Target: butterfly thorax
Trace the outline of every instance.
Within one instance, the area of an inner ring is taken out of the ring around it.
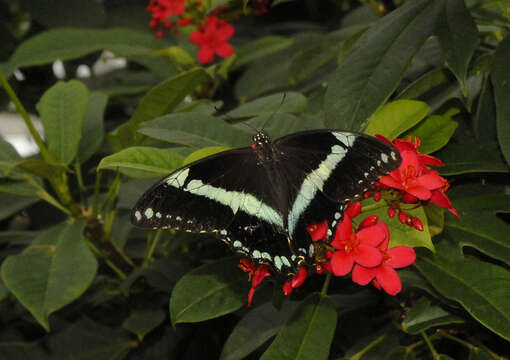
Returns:
[[[266,133],[262,131],[258,131],[253,137],[253,141],[252,148],[256,153],[259,161],[261,165],[267,164],[272,162],[276,160],[276,154],[272,143],[269,137]]]

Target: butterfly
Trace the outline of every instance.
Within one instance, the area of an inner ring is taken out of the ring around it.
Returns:
[[[259,131],[253,137],[253,146],[234,149],[215,154],[189,164],[173,172],[158,182],[143,194],[132,210],[131,221],[136,226],[153,229],[164,229],[171,228],[200,233],[214,232],[235,251],[244,254],[257,263],[269,263],[276,271],[294,273],[301,265],[313,263],[315,248],[305,227],[327,219],[329,225],[328,236],[342,219],[345,208],[352,199],[361,196],[377,179],[400,166],[401,158],[396,149],[374,137],[363,134],[336,130],[319,129],[294,133],[272,141],[265,132]]]

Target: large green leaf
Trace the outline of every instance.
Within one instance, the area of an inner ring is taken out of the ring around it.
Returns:
[[[19,174],[13,174],[12,170],[15,166],[16,162],[20,161],[22,159],[14,147],[8,142],[0,138],[0,177],[8,176],[11,177],[14,175],[14,177],[19,178]]]
[[[510,272],[504,268],[497,265],[481,261],[475,258],[464,258],[458,247],[446,241],[441,241],[434,257],[419,257],[415,263],[416,267],[420,272],[436,289],[442,295],[447,298],[458,302],[480,323],[504,338],[510,341],[510,303],[508,299],[510,295]]]
[[[135,145],[139,141],[136,137],[136,128],[139,124],[170,112],[188,95],[192,93],[196,87],[209,80],[210,78],[207,72],[202,68],[195,68],[183,73],[179,74],[164,81],[157,85],[145,94],[141,100],[135,112],[128,122],[120,126],[110,134],[110,141],[116,150],[129,146]]]
[[[24,209],[40,200],[35,197],[30,196],[30,197],[11,194],[5,193],[0,193],[0,202],[2,205],[0,208],[0,221],[11,216],[19,211]]]
[[[280,36],[265,36],[267,37],[262,37],[247,43],[238,49],[236,53],[237,57],[234,64],[234,69],[244,65],[253,61],[282,50],[293,44],[293,40],[289,38]]]
[[[78,298],[88,287],[94,278],[97,268],[97,262],[86,243],[83,233],[85,222],[76,222],[72,224],[61,224],[46,231],[37,237],[32,244],[19,255],[10,256],[2,263],[1,274],[5,284],[16,297],[32,314],[43,327],[49,331],[49,324],[48,319],[49,315]]]
[[[193,162],[212,155],[229,150],[231,149],[229,147],[221,146],[211,146],[213,147],[208,147],[199,149],[195,151],[190,154],[183,160],[182,164],[185,165],[189,164]]]
[[[235,109],[227,113],[227,116],[235,118],[244,118],[270,114],[274,114],[275,112],[284,113],[301,113],[305,111],[307,106],[307,100],[305,96],[300,93],[294,92],[290,92],[286,93],[278,93],[263,97],[241,105]]]
[[[103,115],[108,101],[108,97],[106,94],[99,92],[92,92],[90,95],[90,99],[87,111],[83,122],[82,137],[80,141],[77,157],[78,162],[82,163],[89,159],[95,152],[99,150],[103,142],[104,136]]]
[[[160,40],[155,39],[151,34],[139,32],[131,29],[109,29],[105,30],[91,29],[61,28],[47,31],[30,38],[18,46],[16,50],[9,60],[8,66],[11,70],[21,67],[47,64],[59,60],[63,61],[80,57],[99,50],[106,49],[111,51],[119,56],[129,56],[149,54],[152,50],[163,47],[164,43]]]
[[[464,0],[448,0],[444,2],[444,10],[442,16],[439,17],[438,28],[439,40],[448,66],[456,76],[461,86],[463,92],[467,97],[466,78],[469,63],[480,41],[478,31],[469,11],[466,7]]]
[[[436,20],[442,8],[442,1],[416,0],[405,4],[381,19],[363,34],[343,60],[330,80],[325,99],[326,122],[329,127],[340,128],[357,131],[363,129],[369,116],[373,113],[386,101],[396,88],[412,58],[427,39],[434,31]]]
[[[439,172],[443,175],[454,175],[467,173],[488,172],[497,172],[504,173],[510,171],[509,166],[504,162],[498,144],[494,142],[482,142],[466,140],[461,143],[450,144],[435,155],[442,160],[445,166],[438,168]]]
[[[117,169],[123,173],[131,177],[137,178],[156,177],[160,177],[168,174],[182,164],[183,157],[171,149],[163,149],[148,147],[131,147],[120,151],[112,155],[104,157],[100,162],[97,168],[98,170],[107,169]]]
[[[416,335],[430,328],[445,325],[464,322],[463,319],[448,312],[439,306],[431,305],[430,301],[427,298],[423,297],[417,301],[405,316],[402,322],[402,330],[410,334],[414,334]]]
[[[144,309],[135,311],[125,320],[122,326],[126,329],[137,335],[138,339],[142,341],[146,334],[150,332],[164,321],[165,317],[165,313],[161,310]]]
[[[262,360],[275,359],[281,360],[294,359],[328,359],[331,344],[336,327],[337,317],[337,313],[332,301],[327,297],[322,297],[320,294],[314,293],[307,297],[288,320],[275,339],[261,358]]]
[[[510,242],[508,235],[510,232],[510,225],[500,219],[490,212],[477,210],[468,212],[464,211],[460,213],[459,219],[450,216],[446,218],[445,227],[445,232],[462,245],[473,247],[485,254],[508,264],[510,264]]]
[[[150,137],[176,144],[198,148],[213,146],[227,146],[234,147],[245,146],[250,143],[250,134],[242,130],[242,125],[237,127],[225,122],[223,118],[201,113],[189,112],[183,112],[166,115],[143,123],[138,132]]]
[[[83,318],[76,321],[71,325],[56,335],[49,339],[49,345],[52,360],[88,360],[92,359],[97,360],[122,360],[132,348],[134,344],[134,340],[124,331],[116,329],[112,329],[86,318]]]
[[[494,92],[496,107],[496,120],[498,141],[507,163],[510,167],[510,100],[508,96],[510,92],[510,72],[508,64],[508,60],[510,57],[510,36],[507,36],[500,44],[495,53],[492,63],[491,76],[491,80],[494,87]]]
[[[174,288],[171,295],[170,302],[170,313],[172,324],[187,322],[199,322],[218,317],[232,312],[238,309],[246,303],[249,287],[249,283],[247,280],[247,275],[237,268],[238,258],[219,260],[218,262],[205,265],[193,270],[181,278]]]
[[[439,86],[444,84],[449,81],[449,77],[446,69],[435,69],[427,72],[414,81],[405,88],[398,94],[398,98],[403,99],[417,99],[427,93],[431,90]]]
[[[225,343],[220,358],[222,360],[241,360],[263,344],[269,339],[278,333],[279,330],[288,318],[294,311],[298,303],[296,302],[286,302],[279,311],[270,303],[266,303],[250,311],[239,321],[234,329]]]
[[[72,80],[68,82],[58,82],[43,94],[38,105],[38,110],[41,116],[41,121],[44,127],[45,138],[48,145],[49,151],[55,155],[57,159],[65,164],[69,164],[76,156],[82,134],[82,125],[86,114],[89,101],[89,92],[84,84],[76,80]]]
[[[496,118],[496,107],[494,97],[492,84],[489,78],[485,78],[483,85],[477,104],[476,114],[473,116],[472,127],[473,131],[476,138],[484,141],[489,140],[493,141],[497,139]]]
[[[424,154],[428,154],[436,151],[445,146],[453,135],[458,125],[457,121],[452,121],[451,117],[444,115],[433,115],[428,118],[406,133],[402,138],[407,139],[409,135],[417,137],[422,141],[418,151]]]
[[[396,100],[385,105],[370,117],[369,122],[365,130],[365,134],[373,135],[380,134],[391,140],[392,140],[424,119],[430,110],[429,106],[424,102],[412,100]]]

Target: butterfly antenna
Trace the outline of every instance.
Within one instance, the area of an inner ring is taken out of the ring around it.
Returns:
[[[251,130],[255,132],[259,131],[258,130],[250,124],[243,121],[237,123],[246,126]],[[228,114],[221,115],[224,117],[229,121],[233,123],[234,121],[235,123],[235,118],[230,117]],[[217,109],[216,107],[215,105],[215,109]]]
[[[269,121],[271,121],[276,113],[278,113],[282,106],[286,98],[286,92],[284,92],[280,103],[278,107],[270,116],[264,123],[261,130],[263,130]]]

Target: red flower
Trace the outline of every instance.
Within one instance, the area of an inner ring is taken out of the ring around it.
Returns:
[[[152,0],[147,7],[147,10],[152,13],[152,19],[160,22],[164,21],[173,15],[181,15],[185,10],[185,0]]]
[[[269,265],[265,264],[258,265],[248,259],[241,259],[238,267],[244,271],[249,273],[249,282],[251,279],[252,283],[251,288],[248,295],[248,306],[251,306],[252,301],[255,290],[266,277],[271,276],[269,269]]]
[[[338,250],[331,256],[331,265],[334,275],[341,276],[348,274],[353,267],[354,263],[357,263],[367,267],[374,267],[379,265],[382,261],[382,257],[381,253],[377,247],[382,243],[387,241],[389,231],[384,223],[378,222],[374,225],[365,227],[356,233],[353,233],[352,222],[350,216],[344,213],[344,218],[337,228],[334,240],[329,244]]]
[[[285,296],[289,296],[293,289],[300,287],[304,282],[307,276],[307,272],[305,267],[300,267],[297,273],[297,274],[294,275],[292,279],[286,282],[283,287],[283,292]]]
[[[307,227],[307,231],[308,231],[312,239],[312,241],[316,242],[320,240],[327,240],[328,221],[324,220],[324,221],[319,223],[313,224]]]
[[[204,26],[197,31],[192,32],[189,37],[189,40],[200,47],[198,55],[198,61],[204,64],[212,62],[215,54],[225,58],[233,55],[234,51],[233,47],[226,41],[234,35],[234,27],[225,21],[213,16],[208,16],[205,21]]]
[[[437,171],[429,168],[430,165],[443,165],[442,161],[434,157],[419,153],[417,149],[420,145],[420,140],[415,137],[414,141],[406,140],[396,139],[394,144],[387,139],[379,135],[375,135],[379,138],[395,147],[400,153],[402,160],[400,167],[380,179],[379,184],[400,190],[403,194],[402,201],[408,203],[413,203],[419,201],[427,201],[447,209],[458,217],[457,211],[452,206],[451,202],[444,193],[449,185],[446,179],[438,175]]]
[[[409,266],[415,261],[416,255],[412,247],[402,246],[397,246],[383,252],[383,259],[380,265],[375,267],[365,267],[358,264],[354,266],[352,274],[352,280],[359,285],[366,285],[371,282],[379,289],[381,288],[390,295],[395,295],[400,292],[402,287],[400,278],[394,269]]]

